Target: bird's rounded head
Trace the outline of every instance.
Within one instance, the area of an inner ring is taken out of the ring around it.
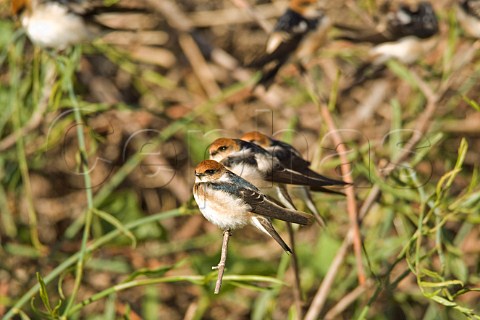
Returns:
[[[240,146],[236,140],[228,138],[220,138],[216,140],[210,145],[209,150],[210,159],[218,161],[220,161],[225,158],[232,153],[239,151],[240,151]]]
[[[318,0],[291,0],[289,4],[290,9],[304,16],[312,15],[311,14],[312,12],[317,9],[318,5],[319,5]]]
[[[212,160],[205,160],[201,162],[200,162],[195,169],[195,173],[196,179],[201,181],[208,180],[214,180],[219,178],[226,172],[226,168],[221,164],[216,161]]]
[[[264,148],[266,148],[270,147],[272,143],[271,139],[267,136],[257,131],[253,131],[245,134],[241,137],[242,140],[254,143]]]

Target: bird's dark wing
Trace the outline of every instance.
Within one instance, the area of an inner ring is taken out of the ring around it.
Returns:
[[[345,196],[345,194],[341,192],[329,189],[324,187],[318,186],[313,186],[315,187],[310,187],[310,191],[316,192],[320,192],[329,194],[333,194],[338,195]]]
[[[310,172],[305,174],[297,171],[286,168],[279,165],[274,167],[272,172],[267,173],[265,179],[276,183],[280,183],[296,185],[303,185],[317,188],[320,187],[338,185],[347,185],[348,183],[338,180],[331,179],[323,176],[310,170]]]
[[[298,151],[288,144],[281,141],[275,140],[269,150],[277,159],[279,159],[283,166],[290,169],[301,169],[308,168],[311,163],[303,158],[301,154]]]
[[[346,40],[355,43],[360,43],[362,42],[374,44],[374,45],[386,42],[398,41],[400,39],[409,36],[415,36],[422,39],[430,38],[439,32],[438,21],[435,13],[431,4],[427,2],[421,2],[415,10],[405,5],[400,6],[398,10],[388,15],[386,22],[386,30],[382,31],[377,31],[369,29],[358,28],[338,23],[333,26],[342,31],[340,35],[335,37],[335,39],[342,40]]]
[[[225,166],[225,167],[230,168],[238,164],[252,165],[256,166],[257,164],[256,157],[255,159],[255,154],[251,153],[244,153],[242,152],[237,154],[228,156],[219,162]]]
[[[296,50],[305,34],[315,27],[315,20],[310,20],[291,10],[287,9],[285,13],[280,17],[272,33],[267,41],[265,51],[258,57],[254,59],[251,63],[247,64],[247,67],[256,68],[261,68],[270,62],[277,61],[280,65],[286,62],[291,53]],[[277,66],[278,69],[281,66]]]
[[[262,216],[268,217],[298,224],[303,225],[307,225],[312,223],[313,217],[305,213],[284,208],[280,207],[272,201],[266,196],[260,193],[253,190],[248,189],[240,190],[240,195],[245,202],[251,206],[251,211]]]
[[[259,224],[260,224],[263,229],[265,229],[261,231],[265,231],[288,253],[292,253],[292,251],[282,238],[280,236],[274,228],[271,222],[271,220],[265,217],[258,216],[251,219],[253,219]]]
[[[407,36],[415,36],[422,39],[430,38],[431,37],[439,32],[438,20],[431,4],[427,2],[421,2],[415,10],[411,10],[408,6],[404,5],[399,8],[399,9],[388,22],[388,30],[392,39],[391,42]],[[408,20],[404,18],[408,16]]]

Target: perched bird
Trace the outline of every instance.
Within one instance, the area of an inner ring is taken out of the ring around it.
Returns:
[[[344,186],[349,184],[346,182],[325,177],[310,169],[310,162],[304,159],[299,151],[289,144],[269,137],[257,131],[245,133],[240,139],[257,144],[266,150],[272,155],[279,160],[284,167],[301,173],[309,177],[313,177],[324,182],[325,184],[321,186],[314,186],[312,190],[321,192],[332,193],[344,195],[343,193],[337,192],[326,188],[323,186]],[[310,191],[310,187],[306,186],[298,186],[299,190],[302,195],[302,197],[310,211],[319,219],[321,219],[319,213],[313,201]]]
[[[250,224],[272,237],[286,252],[291,253],[291,250],[274,228],[272,224],[271,218],[277,219],[302,225],[307,225],[312,223],[312,217],[302,212],[292,210],[280,207],[273,202],[256,187],[252,184],[234,173],[228,170],[221,164],[213,160],[206,160],[198,164],[195,170],[195,183],[193,189],[194,197],[201,211],[205,218],[219,227],[224,230],[229,230],[241,228],[248,224]]]
[[[370,60],[361,66],[356,72],[352,86],[358,85],[368,79],[376,76],[382,72],[385,67],[384,63],[389,59],[394,58],[406,64],[410,64],[416,61],[423,55],[431,50],[438,40],[434,37],[439,31],[438,21],[433,8],[429,2],[423,1],[418,3],[415,7],[402,3],[395,7],[388,7],[389,12],[378,26],[376,30],[357,28],[337,23],[334,26],[344,32],[335,39],[350,41],[354,43],[369,43],[374,45],[370,50]]]
[[[386,21],[379,25],[377,30],[359,29],[335,23],[335,27],[347,31],[336,38],[357,43],[365,42],[375,44],[371,51],[371,55],[379,58],[381,63],[387,59],[392,58],[396,58],[405,63],[411,63],[418,59],[419,55],[426,52],[431,46],[427,45],[433,41],[425,41],[438,34],[439,30],[438,21],[433,8],[429,2],[424,1],[419,3],[415,8],[405,4],[400,4],[396,10],[389,12],[386,16]]]
[[[210,159],[221,163],[236,174],[241,176],[259,188],[259,189],[272,187],[272,185],[276,183],[298,185],[305,185],[316,188],[331,185],[338,181],[326,178],[318,174],[315,176],[309,176],[294,169],[289,169],[282,165],[280,161],[266,150],[256,144],[239,139],[219,138],[212,143],[209,148]]]
[[[278,159],[285,168],[296,171],[304,175],[324,182],[324,186],[330,186],[347,185],[348,183],[326,177],[310,169],[311,163],[303,158],[300,152],[291,145],[282,141],[271,138],[257,131],[253,131],[245,134],[240,138],[242,140],[254,143],[265,149],[276,158]],[[333,191],[323,188],[317,190],[326,192]]]
[[[468,35],[472,37],[480,39],[480,0],[460,0],[457,5],[457,19],[461,26]]]
[[[88,1],[84,0],[12,0],[12,13],[20,17],[21,24],[30,40],[35,44],[43,48],[47,48],[63,50],[70,46],[91,40],[102,30],[107,28],[96,21],[96,16],[104,13],[121,12],[132,12],[136,10],[117,6],[112,6],[106,7],[103,1],[97,0]]]
[[[317,188],[332,184],[322,179],[307,176],[304,174],[284,167],[277,158],[261,147],[253,143],[239,139],[219,138],[212,143],[209,149],[210,159],[215,160],[221,163],[230,170],[248,181],[257,187],[264,193],[277,200],[285,206],[291,209],[296,209],[285,185],[288,184],[309,186]]]
[[[330,20],[318,6],[318,0],[291,0],[287,9],[277,22],[272,33],[268,39],[263,53],[246,66],[252,68],[261,69],[263,74],[257,85],[262,85],[267,88],[272,84],[278,72],[287,61],[292,58],[297,62],[302,72],[304,69],[303,64],[305,59],[309,57],[318,50],[325,40],[327,31],[330,26]]]

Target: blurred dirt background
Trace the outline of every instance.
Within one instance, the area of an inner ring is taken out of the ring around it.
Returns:
[[[85,46],[74,81],[86,125],[85,134],[97,207],[125,223],[164,211],[181,208],[179,217],[143,226],[134,232],[139,244],[131,249],[127,238],[119,237],[90,256],[79,295],[79,301],[123,281],[129,273],[144,268],[153,269],[182,262],[166,275],[207,275],[218,261],[222,232],[202,218],[192,200],[193,166],[206,157],[205,148],[218,136],[236,137],[255,129],[292,143],[311,161],[313,169],[339,179],[339,161],[332,141],[324,137],[328,132],[316,104],[310,99],[304,80],[294,65],[284,66],[268,93],[251,94],[255,72],[241,67],[262,50],[268,35],[258,21],[271,27],[287,5],[286,1],[253,1],[221,0],[153,1],[121,0],[126,6],[147,8],[148,13],[103,17],[101,21],[115,30],[93,45]],[[0,108],[0,161],[2,223],[0,227],[0,315],[5,313],[26,290],[37,283],[36,271],[45,276],[80,248],[81,221],[86,205],[83,177],[78,174],[78,147],[76,129],[70,113],[71,101],[61,93],[55,76],[49,79],[46,65],[56,56],[38,51],[24,37],[15,33],[19,23],[7,14],[8,2],[2,1],[1,41]],[[436,48],[415,65],[388,68],[383,75],[354,89],[349,95],[339,95],[333,115],[350,150],[359,203],[363,204],[380,170],[412,132],[400,132],[400,144],[392,147],[388,136],[393,130],[414,128],[426,105],[426,98],[403,70],[410,70],[439,95],[434,115],[428,122],[429,131],[414,152],[427,154],[411,164],[425,189],[432,191],[441,177],[454,167],[461,138],[467,139],[469,146],[463,169],[449,191],[453,199],[466,190],[478,174],[480,114],[465,98],[478,102],[480,97],[478,40],[465,38],[455,19],[453,1],[434,1],[441,27]],[[182,282],[135,288],[117,293],[114,307],[117,318],[128,314],[131,319],[148,318],[155,314],[162,319],[286,319],[292,304],[292,272],[286,266],[286,259],[275,243],[248,228],[233,235],[226,274],[257,274],[280,278],[288,285],[272,288],[260,283],[257,288],[226,283],[221,296],[213,297],[211,282],[201,285]],[[373,255],[364,261],[371,281],[363,294],[336,318],[351,319],[361,311],[375,291],[374,280],[388,269],[407,239],[401,236],[404,225],[391,216],[397,214],[412,215],[420,206],[414,191],[404,191],[400,172],[386,180],[384,191],[362,225],[367,254]],[[350,227],[344,198],[318,194],[314,197],[328,222],[327,231],[314,226],[300,230],[298,237],[306,309]],[[307,68],[324,96],[348,84],[357,67],[366,59],[369,46],[331,40],[311,59]],[[435,319],[460,314],[433,306],[420,294],[414,275],[409,273],[393,291],[383,290],[368,310],[371,319]],[[334,20],[361,26],[375,23],[373,16],[380,4],[373,1],[324,1],[325,12]],[[480,235],[477,224],[457,249],[468,284],[478,287]],[[350,251],[327,301],[324,314],[358,285],[353,255]],[[18,145],[11,135],[15,131],[14,116],[25,129],[23,136],[29,183],[22,179]],[[83,308],[80,318],[102,318],[106,309],[104,299]],[[9,94],[14,91],[14,64],[24,84],[17,86],[23,110],[16,112]],[[36,213],[41,251],[31,245],[29,210]],[[461,302],[479,312],[480,295],[473,293],[461,297]],[[115,228],[97,219],[92,234],[95,239]],[[377,228],[384,228],[385,248],[368,235]],[[71,291],[74,273],[65,272],[62,282],[64,294]],[[445,233],[453,236],[460,228],[461,220],[445,223]],[[62,297],[54,284],[48,286],[53,302]],[[408,268],[405,261],[399,263],[393,273],[399,274]],[[128,162],[140,154],[143,159],[131,169]],[[22,56],[15,56],[13,46],[21,46]],[[39,77],[46,79],[42,85],[35,84]],[[276,268],[283,264],[285,277]],[[25,311],[34,319],[30,309],[27,303]],[[385,216],[393,223],[386,226]]]

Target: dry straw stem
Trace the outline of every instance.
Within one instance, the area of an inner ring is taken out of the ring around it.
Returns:
[[[179,35],[179,43],[193,70],[199,82],[203,87],[209,98],[213,98],[220,95],[222,91],[217,83],[216,84],[215,78],[200,50],[198,46],[192,37],[189,33],[183,33]]]
[[[189,13],[189,18],[193,27],[211,27],[215,26],[226,25],[250,23],[256,21],[259,25],[260,23],[257,19],[261,19],[267,23],[266,27],[262,26],[264,30],[268,31],[271,27],[267,19],[277,17],[281,15],[287,5],[287,1],[277,1],[273,3],[261,4],[255,4],[255,12],[253,13],[248,9],[245,11],[240,11],[236,8],[226,8],[217,10],[201,11]],[[231,0],[238,8],[240,5],[239,1]]]
[[[337,129],[327,105],[321,102],[320,107],[320,112],[329,129],[332,134],[332,138],[338,150],[342,165],[341,166],[341,170],[345,181],[352,184],[344,190],[347,197],[347,209],[351,225],[351,229],[353,230],[353,243],[356,260],[359,284],[362,285],[365,283],[365,272],[363,268],[362,257],[362,249],[361,238],[358,219],[357,205],[355,195],[355,190],[353,185],[353,179],[351,175],[351,165],[347,158],[347,150]]]
[[[356,260],[358,280],[360,285],[365,284],[365,273],[362,261],[362,249],[361,238],[358,220],[357,203],[356,204],[355,192],[353,184],[353,178],[351,174],[351,166],[349,161],[346,156],[347,154],[347,150],[339,133],[326,103],[322,102],[321,96],[317,91],[313,79],[310,74],[305,74],[304,78],[310,91],[311,97],[319,108],[323,119],[332,135],[331,134],[333,141],[337,148],[342,165],[341,164],[341,169],[345,182],[352,184],[345,189],[347,200],[347,209],[353,234],[354,253]]]
[[[346,238],[343,242],[331,264],[329,269],[310,306],[305,316],[304,320],[316,320],[321,312],[329,293],[335,279],[337,273],[346,255],[347,251],[352,239],[352,232],[349,232]]]
[[[252,8],[252,7],[247,1],[243,0],[231,0],[232,4],[233,3],[238,7],[246,10],[248,13],[265,32],[269,33],[273,30],[273,26],[269,23],[267,19],[265,19],[264,15],[259,13],[256,9]]]
[[[331,320],[338,319],[340,314],[362,295],[373,285],[372,281],[367,280],[366,285],[361,285],[356,288],[352,291],[346,295],[333,307],[327,312],[325,316],[325,320]]]
[[[303,306],[302,291],[301,286],[300,273],[298,259],[296,252],[295,240],[295,236],[293,227],[291,223],[287,223],[287,228],[288,234],[290,241],[290,245],[292,250],[291,257],[291,264],[294,275],[293,292],[294,293],[295,305],[297,313],[297,318],[301,320]]]
[[[437,94],[420,78],[413,72],[410,73],[427,100],[426,108],[418,118],[414,128],[414,133],[400,154],[382,171],[380,176],[386,178],[395,168],[394,164],[405,160],[412,154],[412,150],[428,130],[431,124],[431,120],[435,112],[438,102],[443,94],[449,87],[448,83],[443,83]],[[307,313],[304,319],[309,320],[317,319],[323,308],[329,292],[339,268],[346,256],[348,246],[352,243],[353,230],[351,229],[337,253],[330,267],[324,280],[319,288]],[[380,189],[377,183],[370,192],[359,211],[359,219],[362,220],[368,212],[380,193]]]
[[[19,138],[25,136],[39,126],[42,122],[44,113],[45,113],[49,104],[50,98],[55,81],[56,77],[55,66],[54,68],[53,64],[48,64],[44,81],[44,85],[41,96],[38,103],[37,109],[30,118],[28,122],[21,128],[17,131],[10,134],[0,141],[0,152],[4,151],[16,144]]]

